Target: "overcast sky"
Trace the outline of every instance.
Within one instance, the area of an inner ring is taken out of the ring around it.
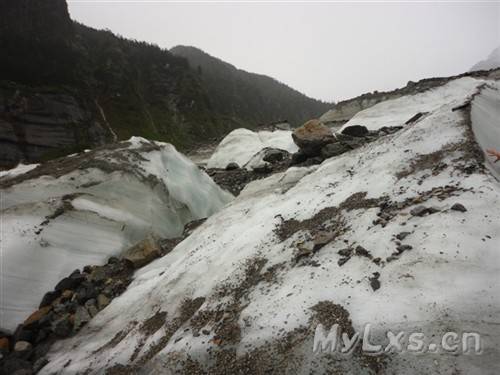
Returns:
[[[469,70],[472,65],[488,56],[491,51],[500,44],[500,2],[425,3],[395,2],[362,3],[358,2],[244,3],[187,3],[144,0],[128,1],[67,0],[72,18],[84,24],[100,29],[106,28],[123,36],[155,43],[164,48],[170,48],[176,45],[193,45],[242,69],[271,76],[312,97],[328,101],[345,99],[373,90],[387,90],[405,85],[409,80],[457,74]]]

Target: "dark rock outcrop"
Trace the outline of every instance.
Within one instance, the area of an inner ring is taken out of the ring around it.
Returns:
[[[73,94],[63,89],[53,89],[31,88],[21,85],[3,81],[0,85],[0,167],[9,167],[20,161],[29,163],[71,152],[81,151],[82,149],[101,145],[114,140],[113,133],[103,121],[97,119],[96,108],[86,101],[77,99]]]

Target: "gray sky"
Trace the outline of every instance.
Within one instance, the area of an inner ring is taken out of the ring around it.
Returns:
[[[500,44],[500,2],[469,2],[453,3],[419,2],[392,2],[362,3],[358,2],[242,3],[187,3],[144,0],[128,1],[67,0],[72,18],[86,25],[100,29],[106,28],[125,37],[152,42],[164,48],[170,48],[179,44],[195,46],[242,69],[271,76],[310,96],[324,100],[341,100],[374,90],[387,90],[405,85],[409,80],[457,74],[469,70],[472,65],[488,56],[491,51]]]

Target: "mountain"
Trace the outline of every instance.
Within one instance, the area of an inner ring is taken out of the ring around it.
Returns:
[[[247,127],[257,124],[265,124],[285,119],[297,126],[312,118],[316,118],[332,106],[332,104],[319,101],[308,97],[280,82],[268,76],[247,72],[208,54],[197,48],[189,46],[176,46],[170,50],[174,55],[186,58],[192,68],[198,72],[208,91],[211,103],[215,111],[223,116],[227,121],[238,123]]]
[[[135,136],[169,142],[183,149],[220,137],[241,126],[253,127],[261,123],[287,118],[299,122],[322,112],[323,104],[306,97],[269,78],[258,78],[263,82],[260,90],[252,90],[247,85],[231,94],[219,93],[219,87],[210,87],[213,82],[202,78],[197,69],[192,69],[186,59],[151,44],[125,39],[107,31],[98,31],[70,20],[66,0],[3,0],[0,5],[0,48],[3,53],[0,62],[0,167],[9,167],[21,161],[33,162],[52,158]],[[206,68],[207,79],[210,70]]]
[[[487,59],[481,61],[474,65],[470,70],[471,71],[486,70],[494,69],[500,67],[500,46],[499,46],[491,52]]]

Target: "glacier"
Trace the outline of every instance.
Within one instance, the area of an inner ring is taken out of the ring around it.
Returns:
[[[100,374],[105,372],[163,374],[186,373],[323,373],[403,373],[408,374],[499,373],[500,311],[500,254],[498,247],[500,232],[500,184],[485,166],[484,147],[493,147],[499,121],[489,121],[498,114],[496,83],[485,79],[461,78],[427,91],[383,102],[358,113],[346,125],[363,125],[372,130],[385,126],[404,125],[402,130],[317,165],[304,168],[295,167],[247,185],[240,195],[213,215],[167,255],[139,270],[127,291],[115,299],[75,336],[54,344],[41,374]],[[349,356],[338,353],[316,354],[312,352],[315,325],[340,322],[344,328],[360,332],[369,323],[372,327],[372,341],[385,340],[385,331],[421,332],[432,339],[448,331],[475,332],[481,335],[482,355],[455,355],[441,352],[413,353],[384,353],[375,357],[356,352]],[[226,167],[227,154],[222,158],[224,148],[241,166],[255,149],[255,136],[247,132],[249,153],[236,151],[245,141],[222,145],[212,159],[212,166]],[[333,239],[317,251],[306,251],[319,231],[329,231]],[[403,243],[411,249],[394,256],[399,234],[406,232]],[[341,263],[342,254],[359,246],[367,250]],[[434,209],[427,217],[413,214],[420,204]],[[451,209],[458,203],[466,207],[466,213]],[[370,284],[376,274],[379,285],[377,290]],[[474,140],[470,121],[480,146]],[[31,222],[26,212],[23,223]]]
[[[102,264],[111,256],[119,254],[150,234],[163,238],[175,237],[181,234],[186,223],[209,216],[220,209],[233,198],[230,194],[222,190],[204,173],[170,144],[148,141],[137,136],[127,141],[96,150],[70,156],[40,165],[20,166],[3,174],[0,179],[2,229],[1,242],[1,270],[0,327],[11,331],[32,312],[36,310],[45,292],[52,290],[56,283],[76,269],[91,264]]]
[[[215,150],[213,154],[209,159],[207,163],[207,168],[225,168],[229,163],[233,162],[237,163],[239,167],[244,167],[250,171],[253,164],[249,163],[255,155],[265,148],[274,148],[293,153],[299,150],[293,141],[291,136],[292,132],[287,130],[263,131],[256,132],[246,129],[240,128],[232,131],[222,140]]]

